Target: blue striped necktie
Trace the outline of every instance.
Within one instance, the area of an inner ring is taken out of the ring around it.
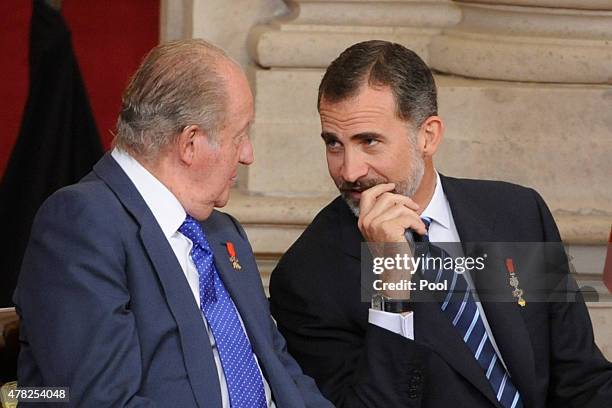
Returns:
[[[200,307],[203,314],[215,339],[228,389],[231,408],[263,408],[267,406],[263,382],[259,369],[256,363],[251,345],[240,322],[236,308],[215,267],[213,253],[201,227],[195,219],[188,215],[179,229],[180,233],[191,240],[193,244],[191,256],[199,275]]]
[[[475,301],[469,290],[467,282],[463,274],[457,273],[452,269],[447,269],[443,267],[439,269],[423,269],[423,274],[426,279],[432,282],[447,282],[449,289],[441,303],[441,308],[443,312],[450,320],[459,333],[479,364],[483,369],[497,399],[504,408],[519,408],[523,406],[519,392],[513,384],[506,370],[498,356],[487,333]],[[428,235],[420,237],[422,241],[427,243],[427,256],[445,259],[449,255],[440,248],[429,243]],[[428,231],[431,223],[429,218],[422,218]]]

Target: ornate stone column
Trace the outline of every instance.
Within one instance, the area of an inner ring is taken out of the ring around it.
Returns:
[[[460,24],[445,31],[444,35],[437,36],[431,45],[430,56],[432,66],[440,71],[469,77],[502,80],[539,82],[612,84],[612,2],[604,0],[455,0],[462,10],[463,18]]]

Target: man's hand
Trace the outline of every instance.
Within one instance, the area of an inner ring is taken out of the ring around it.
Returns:
[[[421,235],[426,234],[426,228],[418,214],[419,206],[413,200],[408,197],[391,192],[395,187],[395,183],[386,183],[377,185],[363,192],[360,201],[360,214],[358,222],[358,226],[366,241],[380,243],[393,243],[406,242],[404,234],[406,229],[410,229]]]
[[[392,182],[375,186],[362,193],[360,203],[360,216],[358,222],[358,226],[368,244],[373,256],[388,257],[394,258],[398,255],[412,257],[413,255],[405,237],[405,229],[410,229],[419,234],[426,234],[426,228],[418,213],[419,207],[411,198],[391,192],[396,187]],[[383,283],[396,283],[404,281],[410,281],[414,272],[409,269],[393,269],[382,272],[381,277]],[[410,299],[410,290],[383,289],[380,294],[396,299]]]

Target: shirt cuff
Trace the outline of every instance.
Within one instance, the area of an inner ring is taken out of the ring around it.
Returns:
[[[414,312],[409,312],[404,315],[397,313],[393,313],[372,309],[370,307],[368,321],[370,323],[400,335],[411,340],[414,340]]]

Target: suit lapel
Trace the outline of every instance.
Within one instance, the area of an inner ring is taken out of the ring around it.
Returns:
[[[131,181],[108,153],[94,166],[94,171],[113,191],[125,207],[134,217],[140,225],[140,237],[157,274],[166,297],[169,307],[177,325],[183,351],[184,361],[194,396],[200,406],[221,405],[220,387],[214,359],[202,317],[192,296],[187,282],[184,278],[175,255],[163,234],[153,215]]]
[[[340,241],[339,245],[344,253],[356,259],[361,259],[361,244],[364,240],[362,235],[358,228],[357,223],[358,219],[350,210],[348,206],[341,197],[337,197],[334,202],[338,223],[338,227],[340,230]]]
[[[477,242],[488,242],[495,241],[494,230],[496,222],[497,213],[489,208],[483,208],[481,202],[477,199],[480,197],[471,197],[457,184],[457,180],[440,175],[443,189],[450,206],[453,218],[462,243]],[[467,257],[467,251],[464,245],[464,249]]]
[[[520,308],[510,295],[511,288],[508,282],[508,275],[503,260],[508,254],[499,254],[499,250],[508,245],[488,245],[486,243],[499,241],[500,234],[495,231],[497,212],[489,208],[483,207],[479,200],[471,200],[469,196],[463,192],[457,180],[441,176],[442,183],[466,256],[476,256],[484,252],[494,252],[494,256],[489,256],[485,270],[472,277],[478,294],[495,294],[497,300],[501,294],[508,293],[508,301],[481,302],[488,322],[500,352],[515,385],[520,392],[526,406],[534,405],[533,385],[536,381],[535,376],[535,361],[531,341]]]

